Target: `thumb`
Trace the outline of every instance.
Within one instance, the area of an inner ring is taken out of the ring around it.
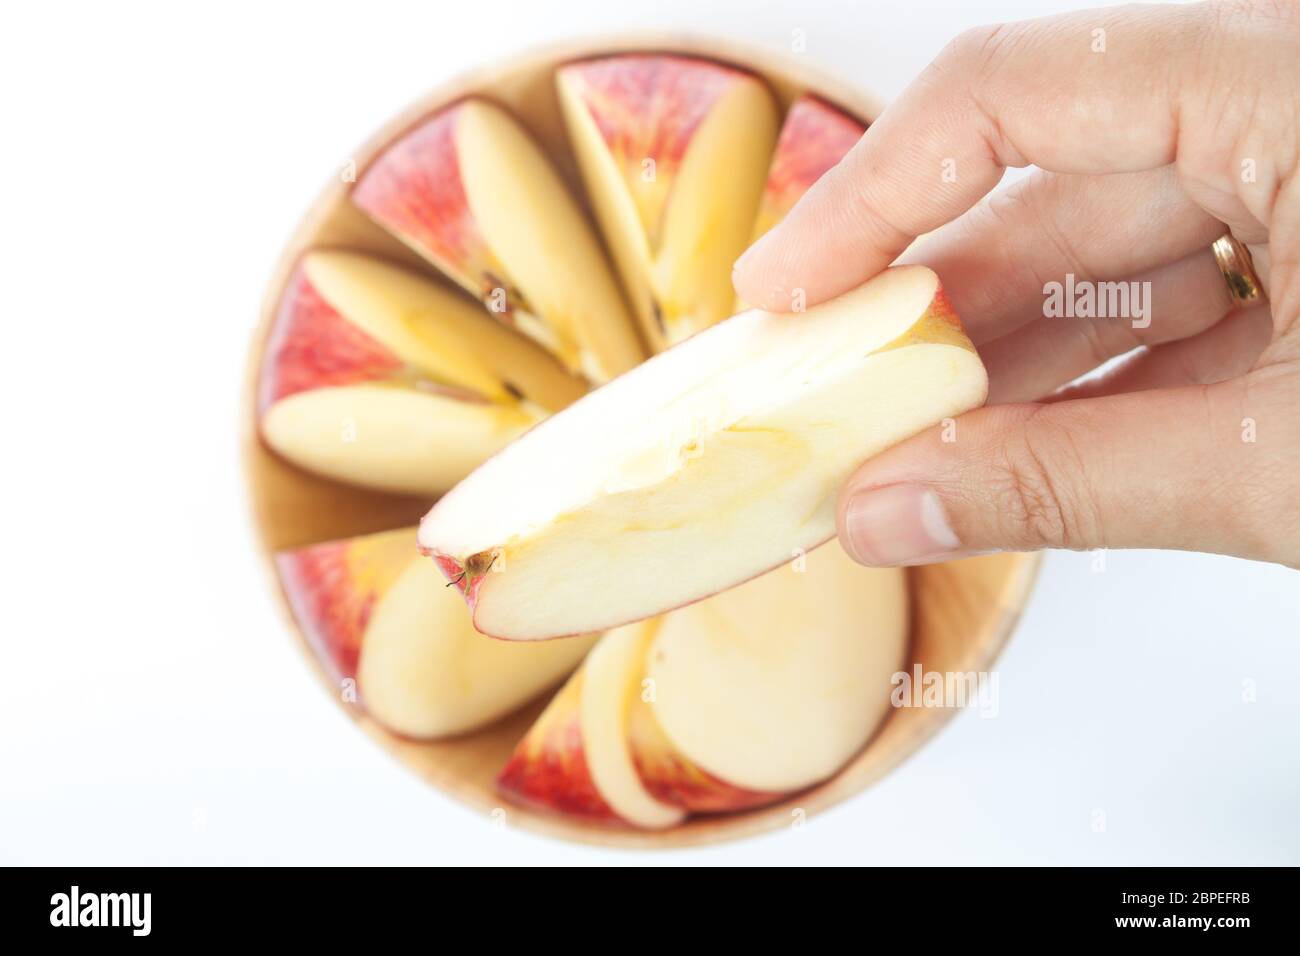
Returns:
[[[839,538],[850,555],[866,565],[904,565],[946,560],[991,550],[1082,549],[1136,547],[1211,551],[1283,561],[1296,557],[1276,554],[1278,513],[1286,502],[1271,503],[1264,476],[1277,473],[1270,448],[1255,442],[1254,429],[1286,416],[1260,407],[1256,426],[1242,381],[1049,404],[989,406],[918,435],[868,461],[848,481],[839,504]]]

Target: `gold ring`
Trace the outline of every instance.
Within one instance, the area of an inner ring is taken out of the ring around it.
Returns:
[[[1255,302],[1264,297],[1262,284],[1254,268],[1251,255],[1247,247],[1230,234],[1225,234],[1213,243],[1212,250],[1228,287],[1230,295],[1235,305],[1242,306]]]

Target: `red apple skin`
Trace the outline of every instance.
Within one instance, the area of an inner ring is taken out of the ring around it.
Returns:
[[[756,239],[782,219],[812,185],[843,158],[867,129],[856,120],[814,96],[804,94],[791,105],[783,123],[762,198],[755,234]]]
[[[351,192],[352,201],[378,223],[394,233],[478,296],[502,284],[501,268],[481,234],[470,209],[460,172],[455,139],[460,106],[456,104],[433,115],[404,134],[373,161]]]
[[[371,615],[379,595],[373,589],[359,589],[350,569],[348,559],[349,542],[339,540],[276,555],[276,563],[282,584],[295,615],[310,645],[336,681],[355,677],[363,638]]]
[[[728,85],[747,74],[714,63],[677,55],[627,54],[607,58],[575,62],[561,68],[567,79],[580,81],[584,99],[597,126],[614,155],[629,160],[655,159],[657,164],[679,165],[696,129]]]
[[[697,130],[724,92],[735,82],[754,80],[749,74],[719,64],[683,56],[656,54],[626,54],[571,63],[560,68],[565,80],[576,87],[611,155],[634,182],[641,182],[644,161],[653,160],[655,181],[665,186],[637,197],[644,225],[654,248],[670,186]]]
[[[350,385],[391,378],[403,370],[405,364],[384,346],[344,318],[316,291],[301,263],[295,270],[282,297],[265,352],[259,384],[258,409],[260,416],[274,403],[294,394],[324,387]]]
[[[649,768],[637,760],[637,770],[647,791],[661,802],[679,807],[691,813],[725,813],[760,807],[779,801],[786,794],[751,791],[731,785],[705,772],[675,755],[669,758],[670,764]]]
[[[691,813],[721,813],[753,808],[776,802],[786,794],[750,790],[732,785],[707,772],[676,751],[660,727],[649,705],[637,704],[629,712],[628,741],[638,775],[645,789],[660,802],[679,807]]]
[[[621,821],[598,792],[587,765],[581,732],[579,702],[584,675],[580,669],[550,703],[518,746],[497,779],[497,789],[513,802],[536,809],[583,818],[590,822],[617,824]]]

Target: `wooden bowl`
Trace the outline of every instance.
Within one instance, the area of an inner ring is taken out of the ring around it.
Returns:
[[[562,838],[601,845],[640,848],[682,847],[732,839],[791,825],[868,787],[921,747],[956,712],[951,709],[895,709],[863,751],[833,779],[772,806],[739,813],[695,817],[664,833],[597,827],[507,804],[494,790],[494,777],[548,699],[549,693],[513,715],[476,732],[430,744],[392,735],[355,706],[343,703],[334,681],[324,671],[293,617],[271,559],[280,549],[415,524],[432,502],[367,491],[310,475],[270,453],[258,438],[255,413],[255,383],[274,314],[293,267],[304,250],[313,247],[342,247],[379,255],[436,277],[436,270],[354,208],[348,199],[349,184],[341,174],[319,197],[288,244],[268,288],[250,350],[242,408],[244,465],[260,554],[274,584],[288,626],[325,687],[370,737],[431,784],[487,814],[504,814],[508,824]],[[626,51],[666,51],[688,53],[740,66],[766,79],[784,107],[809,90],[869,123],[879,112],[877,101],[809,68],[803,61],[712,39],[663,35],[576,43],[548,48],[463,76],[429,93],[382,127],[353,157],[358,173],[390,142],[422,117],[470,93],[482,94],[504,105],[527,126],[553,158],[578,198],[583,195],[563,127],[553,83],[554,68],[569,59]],[[910,570],[913,614],[909,661],[931,672],[987,670],[1003,647],[1029,594],[1038,565],[1036,555],[1000,554]]]

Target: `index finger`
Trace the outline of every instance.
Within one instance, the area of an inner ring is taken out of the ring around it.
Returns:
[[[852,288],[889,265],[913,240],[965,212],[998,183],[1007,167],[1034,164],[1051,171],[1071,173],[1132,172],[1170,164],[1176,156],[1181,96],[1195,78],[1194,55],[1211,8],[1202,6],[1091,11],[972,30],[959,36],[875,123],[842,161],[813,186],[787,216],[736,262],[733,280],[741,299],[774,310],[787,310],[797,289],[809,306]]]

